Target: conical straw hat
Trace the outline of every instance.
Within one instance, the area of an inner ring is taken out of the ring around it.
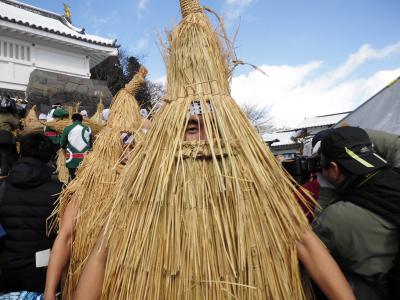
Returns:
[[[95,122],[100,125],[103,125],[102,113],[104,109],[104,105],[102,101],[102,98],[100,98],[100,100],[98,104],[97,105],[96,113],[91,117],[91,120]]]
[[[84,159],[78,170],[76,178],[66,187],[60,196],[58,206],[53,215],[58,214],[61,219],[68,204],[72,201],[78,206],[78,212],[76,218],[74,238],[67,278],[63,291],[63,299],[71,299],[76,284],[85,261],[102,226],[111,205],[108,195],[117,180],[118,176],[115,166],[118,162],[123,152],[122,143],[120,137],[122,132],[137,132],[140,125],[139,108],[134,95],[143,83],[147,72],[143,66],[139,72],[125,88],[118,93],[114,99],[110,109],[111,113],[109,121],[103,129],[97,136],[92,150]]]
[[[38,119],[36,111],[36,105],[34,105],[29,111],[24,120],[24,130],[28,132],[36,131],[40,131],[43,130],[44,126]]]
[[[120,90],[114,98],[107,125],[113,127],[118,127],[119,130],[128,132],[132,132],[140,127],[141,123],[141,118],[137,101],[132,98],[138,91],[143,84],[148,73],[147,69],[143,66],[141,66],[138,72],[128,84],[124,88]]]
[[[309,296],[303,288],[297,257],[296,244],[302,231],[308,229],[308,223],[294,196],[296,190],[292,183],[230,95],[226,55],[223,51],[219,39],[197,1],[182,1],[180,3],[184,19],[170,35],[170,46],[166,53],[167,77],[167,91],[166,104],[156,117],[153,126],[133,152],[133,158],[124,170],[112,194],[112,207],[102,236],[103,246],[107,246],[108,255],[101,299],[305,299]],[[207,140],[188,142],[183,140],[193,101],[200,103]]]

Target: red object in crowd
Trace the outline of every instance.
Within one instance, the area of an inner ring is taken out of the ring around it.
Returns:
[[[309,197],[303,190],[299,188],[298,190],[308,203],[307,204],[302,202],[296,195],[296,197],[306,216],[309,222],[312,222],[313,218],[313,213],[315,209],[316,204],[314,200]],[[316,201],[319,197],[320,189],[320,185],[318,180],[319,179],[315,178],[307,182],[301,186],[312,194],[312,196]]]

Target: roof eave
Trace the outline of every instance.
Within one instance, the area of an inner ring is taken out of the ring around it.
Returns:
[[[105,47],[112,48],[117,48],[115,39],[110,43],[104,43],[97,41],[76,36],[57,31],[25,22],[20,21],[13,19],[9,19],[8,17],[0,15],[0,24],[4,22],[4,26],[12,28],[16,28],[21,31],[32,32],[38,35],[48,36],[49,34],[55,36],[54,39],[57,39],[57,36],[63,39],[67,39],[72,40],[75,42],[70,42],[75,43],[82,42],[87,44]],[[8,26],[5,24],[9,24]]]

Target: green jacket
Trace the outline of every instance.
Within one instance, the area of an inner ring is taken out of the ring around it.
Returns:
[[[87,151],[89,151],[91,147],[91,129],[88,127],[83,125],[78,120],[71,125],[65,128],[60,138],[60,144],[62,148],[66,150],[66,166],[69,168],[77,168],[83,159]]]
[[[374,283],[380,288],[385,290],[385,282],[384,275],[389,271],[392,266],[392,262],[398,250],[398,229],[395,225],[372,212],[364,208],[358,206],[350,202],[337,201],[329,206],[319,214],[313,224],[313,228],[315,232],[330,251],[332,255],[343,269],[359,275],[366,280]]]

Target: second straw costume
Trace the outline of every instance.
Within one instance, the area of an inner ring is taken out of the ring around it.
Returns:
[[[123,152],[121,137],[121,132],[128,132],[134,134],[138,138],[138,132],[141,122],[138,105],[134,96],[143,83],[148,71],[142,66],[139,71],[129,83],[115,96],[111,106],[110,116],[106,125],[97,136],[91,152],[86,156],[78,170],[77,177],[67,187],[60,196],[58,212],[61,219],[66,207],[70,201],[75,201],[79,208],[77,215],[70,261],[67,278],[63,292],[63,299],[71,299],[85,261],[101,229],[111,205],[109,194],[118,177],[115,167]]]

